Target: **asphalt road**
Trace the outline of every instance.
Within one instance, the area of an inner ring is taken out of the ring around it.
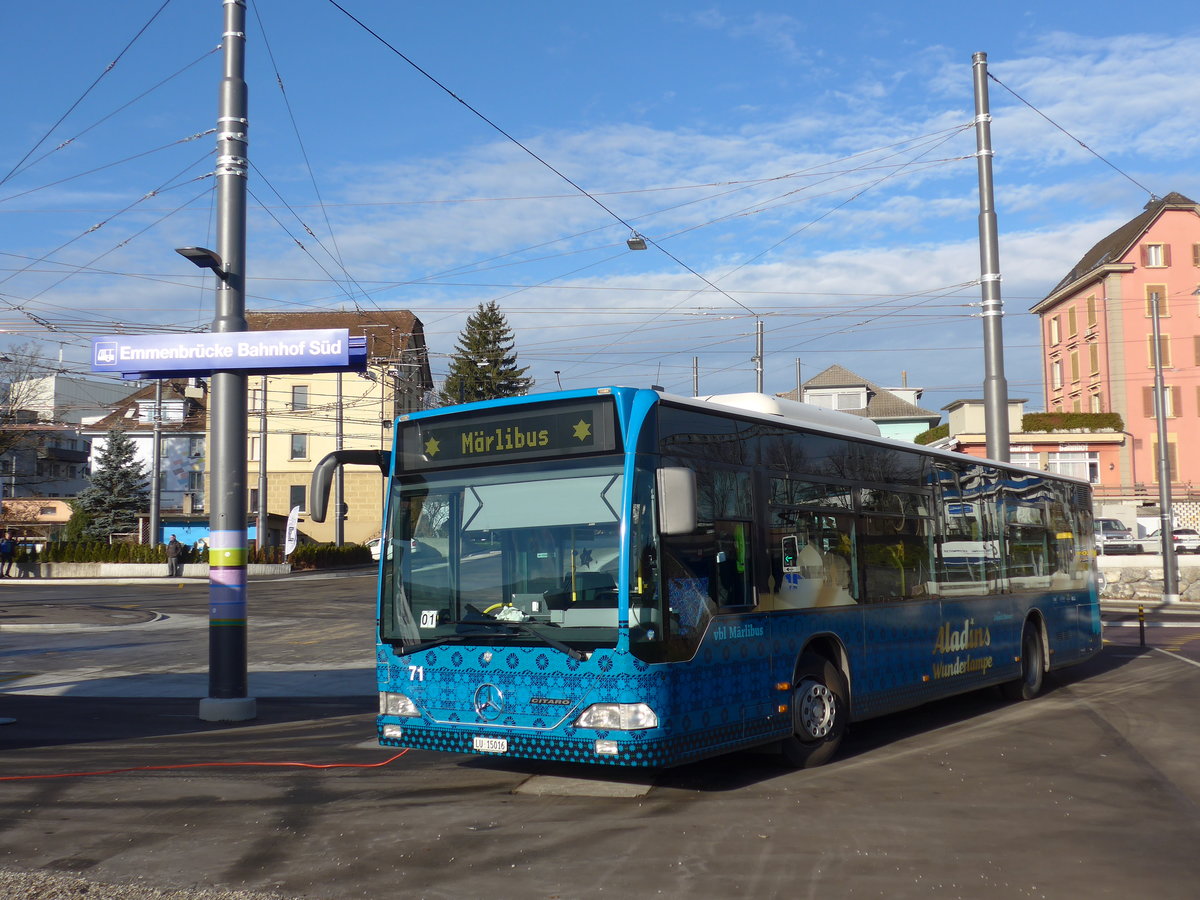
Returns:
[[[1105,653],[1050,680],[1048,694],[1031,703],[1005,704],[995,691],[980,692],[853,727],[836,762],[807,772],[789,771],[768,754],[741,754],[648,775],[382,749],[373,743],[374,692],[335,693],[373,663],[370,576],[251,584],[251,670],[278,677],[283,689],[306,683],[325,694],[276,696],[270,678],[252,723],[202,723],[196,718],[198,690],[178,696],[133,695],[202,675],[206,660],[205,585],[88,586],[86,598],[24,594],[7,586],[0,598],[0,713],[19,720],[0,729],[0,863],[11,870],[84,878],[90,883],[176,889],[227,888],[305,898],[728,897],[1194,898],[1200,879],[1200,772],[1195,764],[1200,732],[1200,628],[1186,618],[1152,616],[1144,649],[1136,627],[1109,627]],[[141,623],[38,630],[10,625],[33,622],[36,609],[73,603],[150,617]]]

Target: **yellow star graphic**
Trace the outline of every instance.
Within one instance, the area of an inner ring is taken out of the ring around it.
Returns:
[[[433,457],[440,451],[440,443],[435,437],[431,437],[425,444],[425,455],[428,457]]]
[[[581,419],[574,427],[573,432],[575,437],[582,442],[586,440],[591,435],[590,424],[584,420]]]

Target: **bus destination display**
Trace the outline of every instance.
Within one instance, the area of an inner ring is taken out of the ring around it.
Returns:
[[[404,465],[408,470],[434,468],[455,464],[485,463],[530,458],[541,458],[612,451],[616,448],[612,404],[601,400],[555,406],[543,411],[514,409],[511,413],[456,417],[446,422],[422,421],[406,424],[402,433]]]

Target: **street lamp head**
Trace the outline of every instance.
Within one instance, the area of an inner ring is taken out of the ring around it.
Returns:
[[[223,262],[219,254],[212,250],[200,247],[186,247],[182,248],[176,248],[176,252],[193,263],[197,267],[209,269],[224,282],[226,275],[223,269]]]
[[[647,249],[647,243],[644,237],[634,230],[626,242],[629,250],[643,250]]]

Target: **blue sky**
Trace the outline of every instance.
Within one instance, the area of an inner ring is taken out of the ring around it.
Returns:
[[[882,385],[924,387],[926,409],[983,392],[971,58],[988,53],[996,189],[1009,395],[1043,405],[1035,320],[1027,313],[1095,241],[1140,211],[1151,195],[1177,191],[1200,200],[1200,83],[1190,70],[1200,54],[1200,25],[1192,4],[1163,2],[1145,17],[1108,1],[1035,5],[724,3],[411,3],[341,0],[341,6],[411,60],[407,62],[327,0],[256,0],[248,9],[251,159],[248,309],[410,308],[425,322],[435,376],[443,374],[464,320],[480,301],[498,300],[539,389],[655,383],[688,395],[696,357],[702,394],[752,390],[755,320],[765,322],[767,391],[792,389],[798,360],[805,379],[836,362]],[[0,145],[0,345],[39,340],[49,357],[83,371],[90,337],[115,331],[205,330],[213,317],[211,281],[171,251],[180,245],[214,245],[212,168],[222,10],[218,0],[126,0],[118,5],[48,0],[4,9],[7,124]],[[649,251],[629,251],[625,222],[652,240]]]

